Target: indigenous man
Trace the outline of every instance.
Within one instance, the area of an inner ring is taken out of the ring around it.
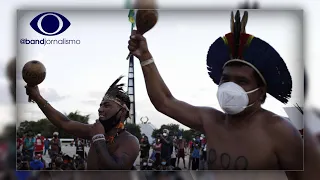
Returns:
[[[303,145],[300,133],[291,123],[280,116],[262,108],[267,93],[283,103],[287,103],[292,91],[292,79],[285,63],[278,53],[268,43],[245,32],[245,27],[249,13],[247,11],[240,22],[240,14],[238,10],[235,17],[231,14],[231,32],[218,39],[211,45],[207,57],[207,64],[210,78],[219,86],[217,96],[220,105],[224,113],[210,107],[197,107],[176,99],[171,93],[161,77],[150,52],[145,38],[134,31],[130,38],[128,48],[132,54],[140,60],[149,97],[155,108],[160,112],[189,127],[203,132],[207,136],[208,169],[215,170],[223,169],[234,170],[303,170]]]
[[[139,142],[135,136],[124,130],[123,122],[129,117],[130,100],[127,94],[123,90],[124,84],[117,84],[123,76],[121,76],[112,84],[106,93],[101,102],[99,110],[99,118],[94,125],[85,124],[75,121],[70,120],[64,115],[55,109],[40,95],[38,87],[33,87],[25,86],[27,95],[28,95],[37,103],[39,107],[49,120],[56,126],[77,137],[85,139],[92,139],[93,144],[89,151],[87,162],[87,169],[92,170],[130,170],[132,167],[139,153]]]

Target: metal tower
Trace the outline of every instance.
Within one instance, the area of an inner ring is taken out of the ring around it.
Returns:
[[[128,80],[128,95],[130,99],[130,112],[131,119],[128,119],[127,121],[128,123],[132,123],[136,124],[135,107],[135,99],[134,82],[134,56],[130,56],[129,63]]]

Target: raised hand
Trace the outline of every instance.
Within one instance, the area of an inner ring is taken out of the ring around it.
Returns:
[[[133,55],[139,59],[141,61],[146,60],[150,58],[151,58],[150,52],[149,52],[146,40],[142,35],[138,34],[136,34],[136,31],[133,31],[131,37],[130,35],[130,39],[128,42],[128,48],[132,55]]]
[[[36,101],[39,97],[41,97],[38,86],[34,86],[32,87],[27,85],[25,86],[26,90],[26,94],[30,97],[29,98]]]

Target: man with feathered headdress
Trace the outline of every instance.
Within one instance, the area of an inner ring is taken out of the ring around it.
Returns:
[[[217,96],[220,105],[224,112],[210,107],[196,107],[182,101],[175,99],[159,74],[153,58],[147,47],[146,39],[134,31],[130,38],[128,48],[132,54],[140,60],[150,100],[158,111],[191,128],[204,132],[207,138],[207,157],[208,169],[249,170],[303,170],[303,143],[299,132],[291,123],[279,116],[262,108],[267,93],[274,97],[283,103],[287,103],[291,95],[292,85],[291,77],[285,63],[275,49],[263,40],[246,33],[245,28],[249,12],[245,12],[241,22],[239,10],[236,15],[231,14],[231,32],[219,38],[210,46],[207,57],[207,64],[210,78],[219,86]]]
[[[123,89],[124,84],[117,84],[123,76],[121,76],[113,82],[107,91],[100,104],[99,113],[99,118],[95,124],[85,124],[75,121],[73,121],[52,107],[40,94],[38,87],[33,87],[25,86],[27,95],[38,104],[39,107],[46,116],[54,125],[68,133],[76,136],[80,138],[92,140],[92,145],[89,151],[87,161],[87,169],[92,170],[129,170],[133,168],[133,165],[139,153],[139,142],[137,138],[124,129],[124,122],[129,116],[130,99]]]

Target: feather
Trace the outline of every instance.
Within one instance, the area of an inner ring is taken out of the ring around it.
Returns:
[[[123,89],[124,85],[125,85],[124,83],[118,84],[118,83],[124,76],[122,75],[116,79],[109,88],[106,93],[106,95],[112,96],[116,96],[119,92],[125,93]]]
[[[235,16],[235,22],[233,32],[229,33],[222,37],[220,37],[214,41],[209,48],[207,56],[207,67],[210,78],[217,84],[219,84],[223,70],[223,68],[227,62],[233,59],[239,59],[248,63],[255,67],[264,80],[267,86],[267,93],[283,103],[286,104],[291,96],[292,90],[292,79],[289,71],[284,61],[276,50],[269,44],[263,40],[252,35],[240,32],[244,30],[248,15],[247,11],[243,16],[242,23],[240,21],[240,13],[238,10]],[[231,22],[232,24],[232,17]]]
[[[122,103],[126,104],[126,105],[130,110],[130,99],[127,92],[125,92],[123,88],[124,88],[125,84],[123,83],[118,84],[120,80],[125,76],[122,75],[116,79],[111,85],[105,94],[105,96],[110,97],[108,98],[113,98],[121,102]]]
[[[240,13],[238,9],[235,16],[234,30],[234,34],[233,32],[234,38],[234,51],[233,58],[240,58],[238,57],[239,53],[240,39],[241,28]]]
[[[293,105],[299,110],[299,113],[300,111],[303,115],[303,110],[298,104],[297,102],[296,104]]]

